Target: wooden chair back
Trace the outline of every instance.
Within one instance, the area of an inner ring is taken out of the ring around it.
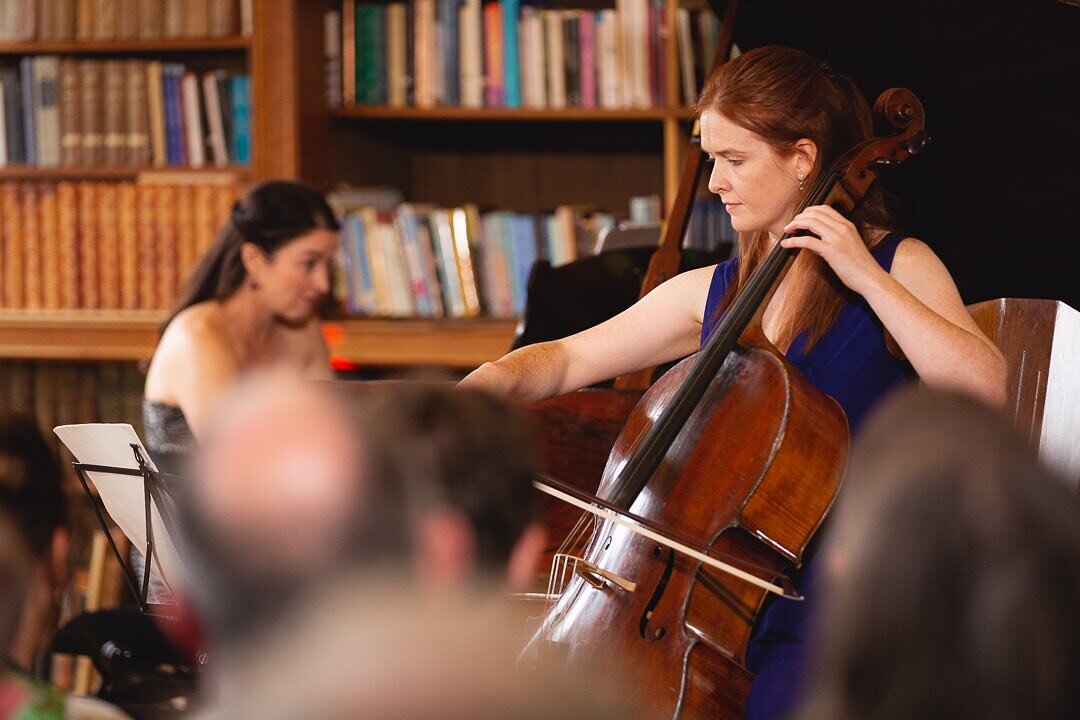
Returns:
[[[1080,312],[1060,301],[1043,299],[1001,298],[971,305],[967,307],[980,327],[998,346],[1005,356],[1008,368],[1007,386],[1009,397],[1007,410],[1020,430],[1028,436],[1045,462],[1063,475],[1074,491],[1080,489]]]

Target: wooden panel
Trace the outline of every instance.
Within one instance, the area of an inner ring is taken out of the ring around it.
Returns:
[[[150,357],[158,339],[157,325],[165,316],[158,311],[132,311],[121,313],[73,312],[23,313],[0,312],[0,357],[27,359],[106,360],[142,360]]]
[[[327,334],[333,355],[364,365],[383,366],[424,365],[469,369],[477,367],[484,362],[496,359],[508,351],[514,334],[514,321],[487,320],[443,321],[367,319],[349,319],[327,323]]]
[[[334,354],[360,364],[390,366],[427,365],[469,369],[501,356],[510,348],[516,324],[511,320],[428,321],[346,318],[325,323],[324,330]],[[144,360],[151,356],[158,340],[158,325],[166,316],[159,311],[100,312],[96,311],[26,312],[0,311],[0,358],[88,360]]]
[[[329,3],[316,0],[274,0],[274,2],[254,2],[254,42],[251,50],[252,114],[252,137],[253,169],[256,179],[281,178],[298,178],[316,182],[324,181],[327,154],[305,144],[326,136],[328,121],[324,93],[323,69],[322,10],[330,8]]]
[[[1040,434],[1055,316],[1054,301],[1043,300],[999,299],[973,305],[969,309],[979,326],[1004,354],[1007,366],[1007,393],[1009,400],[1008,412],[1022,432],[1036,445]]]
[[[671,119],[691,119],[694,115],[694,110],[684,107],[662,107],[618,110],[580,107],[553,109],[527,109],[492,107],[479,109],[451,106],[430,109],[413,107],[400,107],[353,105],[333,111],[334,115],[340,118],[422,120],[429,121],[452,120],[485,121],[543,121],[547,122],[590,121],[608,122],[619,121],[657,121]]]
[[[630,196],[663,193],[662,124],[653,122],[625,122],[602,124],[587,122],[548,123],[544,122],[493,123],[461,121],[432,122],[362,122],[337,120],[331,152],[341,178],[356,184],[395,185],[408,200],[448,205],[475,202],[483,209],[495,208],[529,212],[549,211],[558,204],[590,203],[625,216]],[[350,134],[355,136],[349,143],[341,140]]]
[[[247,37],[234,37],[232,38],[206,38],[202,39],[186,38],[160,38],[152,40],[113,40],[101,42],[69,41],[60,41],[4,42],[0,43],[0,55],[16,55],[50,53],[107,54],[113,55],[131,53],[159,54],[177,52],[228,51],[246,50],[252,44]]]

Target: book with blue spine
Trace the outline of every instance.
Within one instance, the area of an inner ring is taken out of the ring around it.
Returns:
[[[462,0],[436,0],[437,13],[438,39],[442,60],[441,67],[443,95],[441,105],[459,106],[461,97],[460,91],[459,36],[460,20],[459,13]]]
[[[376,315],[377,307],[374,282],[367,244],[364,219],[359,213],[351,212],[345,218],[346,252],[349,257],[350,269],[348,286],[350,287],[353,304],[349,311],[367,315]]]
[[[4,100],[3,122],[5,123],[7,160],[8,164],[21,164],[25,162],[25,156],[26,146],[25,141],[24,118],[22,110],[22,91],[18,72],[13,68],[0,68],[0,79]]]
[[[503,101],[506,108],[521,108],[521,75],[519,29],[520,0],[500,0],[502,8],[503,36],[502,40],[503,58]]]
[[[22,104],[24,148],[25,162],[29,165],[36,165],[38,160],[37,143],[36,113],[35,108],[39,103],[33,75],[33,57],[28,56],[20,59],[20,77],[22,96]]]
[[[537,244],[535,223],[531,216],[523,214],[516,214],[511,217],[510,232],[514,249],[513,257],[515,264],[513,271],[513,276],[516,280],[513,306],[515,315],[520,315],[524,312],[527,296],[528,280],[533,265],[537,259]]]
[[[184,69],[182,65],[169,63],[162,66],[162,90],[164,109],[165,143],[166,147],[166,163],[171,166],[177,166],[185,164],[184,140],[181,121],[182,117],[180,86],[180,78]]]
[[[425,253],[423,247],[424,240],[421,236],[419,222],[416,211],[407,203],[403,203],[395,210],[394,223],[401,241],[401,249],[408,274],[416,313],[422,317],[434,317],[443,315],[441,299],[436,297],[439,291],[434,265],[430,262],[431,252]]]
[[[250,78],[246,75],[235,75],[230,78],[230,95],[232,104],[233,120],[232,126],[233,136],[233,148],[236,162],[240,164],[249,164],[251,159],[250,94]]]

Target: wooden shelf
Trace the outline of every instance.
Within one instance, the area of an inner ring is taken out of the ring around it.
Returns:
[[[190,179],[201,179],[211,183],[215,178],[228,176],[233,180],[245,180],[251,176],[251,170],[246,166],[207,167],[201,168],[179,167],[148,168],[130,167],[43,167],[17,165],[0,167],[0,181],[11,180],[93,180],[104,181],[143,180],[153,182],[167,179],[172,180],[185,176]]]
[[[184,38],[145,40],[77,41],[56,41],[0,42],[0,55],[19,55],[53,53],[78,54],[167,53],[217,51],[245,51],[252,45],[249,37],[232,37],[230,38],[210,38],[198,39]]]
[[[670,119],[691,119],[694,115],[693,109],[681,107],[615,110],[591,108],[534,109],[440,107],[429,109],[410,107],[365,106],[357,105],[342,107],[331,112],[334,117],[351,119],[448,121],[534,121],[551,122],[584,121],[659,121]]]
[[[502,356],[510,347],[517,323],[513,320],[406,320],[346,318],[328,321],[324,327],[333,355],[362,365],[377,366],[425,365],[470,368]],[[161,311],[22,311],[0,310],[0,358],[87,361],[144,360],[151,356],[158,339],[158,325],[167,315]]]
[[[165,316],[161,311],[23,311],[1,310],[0,315],[0,357],[8,358],[88,361],[137,360],[149,358],[158,340],[157,325]]]
[[[330,321],[326,329],[332,355],[363,365],[387,366],[427,365],[471,369],[485,362],[499,358],[509,350],[514,335],[516,320],[477,319],[473,320],[406,320],[350,318]]]

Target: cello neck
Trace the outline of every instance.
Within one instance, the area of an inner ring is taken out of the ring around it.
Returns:
[[[685,155],[679,186],[663,226],[660,246],[653,254],[642,283],[639,299],[676,274],[680,271],[682,241],[685,235],[704,163],[704,158],[700,150],[700,133],[699,122],[695,120]],[[734,43],[734,28],[741,0],[730,0],[727,4],[715,53],[712,68],[718,67],[729,59]],[[624,390],[647,389],[651,384],[655,375],[656,366],[618,376],[613,384],[615,388]]]

